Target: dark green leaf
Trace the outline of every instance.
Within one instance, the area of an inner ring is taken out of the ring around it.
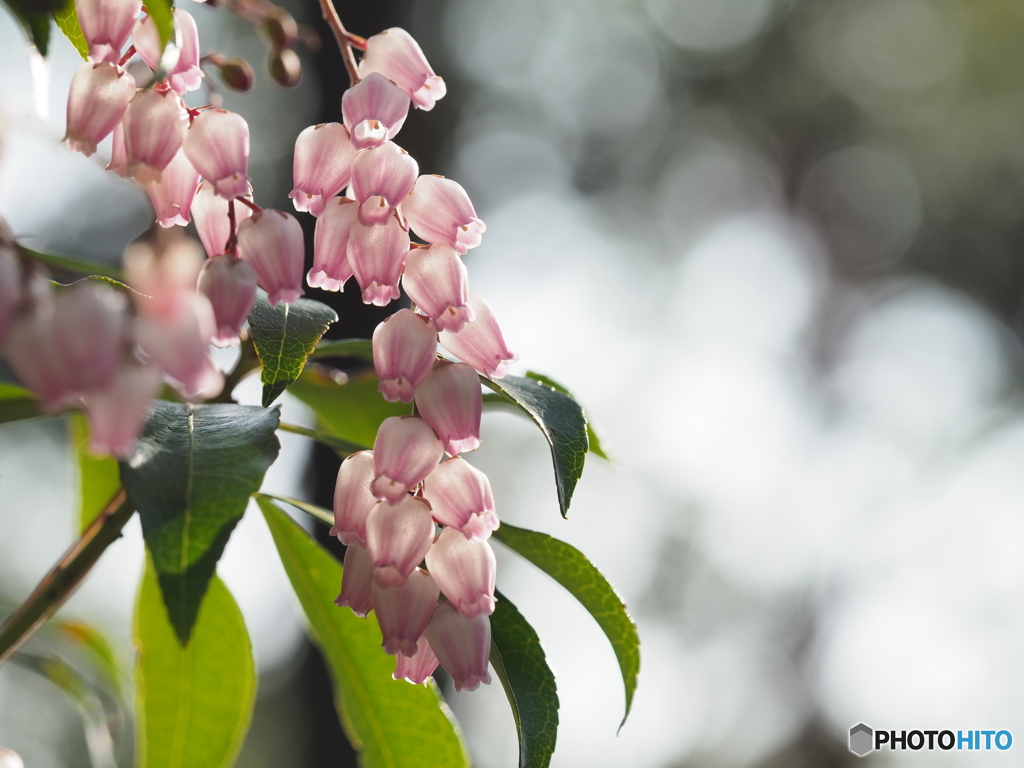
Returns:
[[[89,52],[88,44],[81,29],[75,7],[74,0],[70,0],[65,5],[63,9],[53,14],[54,20],[59,28],[73,45],[83,59],[88,60]]]
[[[391,678],[396,662],[381,650],[382,637],[375,619],[359,619],[349,609],[336,607],[333,602],[341,583],[342,566],[336,559],[266,497],[259,495],[257,500],[269,526],[283,564],[309,622],[314,640],[321,650],[331,672],[340,720],[353,746],[361,752],[359,764],[365,768],[422,768],[428,766],[451,768],[469,765],[469,759],[458,729],[432,681],[425,685],[415,685]]]
[[[171,621],[182,644],[186,644],[209,581],[231,533],[244,511],[250,495],[258,490],[266,470],[278,456],[279,444],[275,433],[279,420],[278,409],[224,404],[212,405],[193,405],[154,401],[146,427],[130,459],[121,463],[121,479],[140,516],[146,545],[152,556]]]
[[[611,458],[602,446],[597,432],[592,421],[586,414],[586,410],[584,408],[584,417],[587,422],[587,431],[589,447],[590,452],[606,460],[611,460]],[[575,399],[575,397],[567,388],[551,378],[543,374],[532,371],[527,371],[526,376],[549,386]]]
[[[36,417],[42,415],[37,401],[31,392],[16,385],[4,383],[0,383],[0,424]]]
[[[336,312],[328,306],[320,302],[308,299],[299,299],[292,303],[281,303],[271,308],[264,291],[258,291],[256,300],[249,317],[252,338],[262,366],[261,379],[263,383],[263,404],[266,408],[300,375],[307,359],[329,326],[338,320]]]
[[[334,357],[358,359],[367,362],[373,363],[372,343],[370,339],[362,339],[355,338],[339,340],[321,340],[312,354],[311,358],[329,358]]]
[[[316,414],[321,429],[340,438],[363,448],[372,448],[379,425],[386,418],[398,415],[407,415],[411,413],[411,404],[386,402],[377,390],[378,381],[372,370],[350,378],[319,366],[309,366],[288,391],[312,409]]]
[[[491,618],[492,642],[490,660],[504,688],[512,710],[518,732],[520,749],[519,768],[547,768],[556,744],[559,703],[554,675],[548,666],[545,655],[536,632],[511,602],[503,595],[496,591],[497,603]]]
[[[175,39],[173,15],[173,0],[146,0],[146,9],[159,33],[161,45],[161,51],[165,49],[168,43]]]
[[[625,712],[622,722],[628,717],[637,683],[640,661],[640,641],[636,626],[620,596],[599,570],[576,548],[546,534],[510,525],[502,521],[500,528],[493,533],[493,537],[537,566],[569,591],[595,619],[611,643],[618,660],[625,689]]]
[[[256,673],[251,644],[240,609],[223,583],[213,575],[196,621],[191,642],[182,648],[161,599],[158,579],[152,563],[148,560],[135,611],[133,634],[138,656],[135,672],[136,694],[137,768],[228,768],[235,760],[252,717],[256,690]]]
[[[481,381],[489,388],[526,412],[540,428],[551,448],[559,503],[562,516],[566,516],[576,484],[581,477],[588,448],[587,422],[582,408],[571,396],[551,386],[532,379],[510,375],[494,382],[481,376]]]
[[[71,447],[74,452],[78,475],[78,533],[84,532],[93,521],[104,509],[121,487],[118,462],[113,457],[93,455],[89,449],[89,425],[84,415],[80,412],[73,412],[69,418],[69,427]]]

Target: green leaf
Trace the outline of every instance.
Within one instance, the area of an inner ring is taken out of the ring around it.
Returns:
[[[578,549],[547,534],[521,528],[502,522],[500,528],[493,533],[493,537],[541,569],[569,591],[594,618],[611,643],[619,664],[625,690],[625,712],[620,728],[628,717],[637,683],[640,663],[640,641],[636,626],[621,598],[603,575]]]
[[[334,517],[332,512],[313,504],[292,498],[260,493],[260,496],[280,502],[286,503],[304,512],[314,519],[328,526],[334,526]]]
[[[89,449],[89,425],[83,413],[74,411],[69,418],[69,429],[71,446],[74,453],[78,474],[78,488],[79,492],[77,521],[79,533],[84,532],[93,521],[104,509],[121,487],[118,462],[113,457],[93,455]]]
[[[87,276],[100,276],[123,282],[125,278],[122,272],[115,267],[96,263],[62,255],[50,254],[18,245],[19,249],[27,256],[43,263],[57,271],[71,274]]]
[[[310,624],[312,636],[322,652],[331,672],[340,720],[352,745],[361,752],[359,764],[365,768],[422,768],[428,766],[451,768],[469,765],[469,758],[458,728],[432,680],[426,685],[413,685],[405,681],[392,679],[396,661],[381,650],[382,637],[375,619],[359,619],[349,609],[336,607],[333,603],[341,582],[342,566],[336,559],[266,497],[259,494],[257,500],[269,526],[283,564]]]
[[[173,0],[146,0],[146,9],[159,33],[162,52],[175,37],[173,14]]]
[[[582,408],[571,396],[547,384],[528,378],[509,375],[495,382],[481,376],[483,384],[526,412],[541,430],[551,447],[559,504],[562,516],[566,517],[576,484],[581,476],[589,444],[586,419]]]
[[[592,421],[587,416],[584,408],[584,417],[587,422],[587,431],[589,448],[589,452],[593,453],[603,459],[611,461],[610,456],[602,446],[597,432]],[[575,399],[575,397],[567,388],[548,376],[532,371],[527,371],[526,376],[549,386]]]
[[[56,24],[79,53],[83,59],[88,60],[89,54],[89,49],[78,20],[74,0],[69,0],[62,9],[52,15]]]
[[[43,414],[33,394],[29,391],[14,384],[0,383],[0,424],[36,417]]]
[[[333,435],[363,448],[372,448],[380,423],[388,417],[411,414],[411,405],[402,403],[388,403],[377,390],[378,380],[372,370],[350,378],[320,366],[309,366],[288,391],[316,412],[321,429]]]
[[[256,690],[256,673],[251,644],[240,609],[223,583],[214,575],[196,620],[191,643],[182,648],[161,599],[157,573],[148,559],[135,611],[132,636],[138,653],[135,672],[137,768],[227,768],[235,761],[252,717]]]
[[[132,455],[121,464],[121,478],[131,501],[140,514],[145,542],[152,556],[170,618],[182,645],[187,644],[204,594],[231,532],[244,512],[250,495],[258,490],[266,470],[278,456],[279,444],[275,433],[279,420],[279,410],[228,404],[194,405],[154,401],[146,426]]]
[[[340,340],[321,340],[310,357],[315,358],[321,358],[340,357],[357,359],[366,362],[373,363],[372,341],[368,339],[351,338]]]
[[[275,307],[271,307],[264,292],[259,290],[249,317],[252,338],[262,367],[261,379],[263,383],[263,404],[266,408],[291,384],[296,380],[304,368],[306,360],[330,325],[338,320],[336,312],[330,307],[320,302],[308,299],[299,299],[292,303],[280,303]]]
[[[555,679],[548,665],[537,634],[511,601],[496,591],[497,602],[491,618],[492,642],[490,660],[504,688],[512,710],[518,733],[520,750],[519,768],[547,768],[556,744],[559,704]]]

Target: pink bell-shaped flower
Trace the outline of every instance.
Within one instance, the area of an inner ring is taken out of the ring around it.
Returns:
[[[190,296],[194,295],[199,272],[202,266],[202,253],[192,240],[185,237],[177,230],[171,230],[164,235],[164,239],[153,243],[140,240],[133,243],[126,249],[123,260],[125,276],[129,285],[137,292],[133,296],[139,315],[171,323],[186,309],[193,309]]]
[[[138,91],[126,110],[123,119],[123,131],[127,161],[127,173],[143,184],[160,181],[161,174],[181,147],[188,125],[188,116],[176,94],[169,90],[163,91],[153,88]]]
[[[334,525],[330,531],[331,535],[336,535],[343,544],[366,543],[366,517],[379,501],[370,493],[370,485],[375,476],[373,451],[360,451],[349,456],[342,463],[338,473],[334,496]]]
[[[211,258],[226,252],[226,246],[231,234],[231,223],[229,213],[230,201],[218,195],[210,182],[204,181],[199,185],[191,207],[191,213],[200,239],[207,253]],[[241,202],[234,202],[234,216],[237,228],[241,223],[253,215],[253,210]],[[247,194],[244,199],[252,201],[251,194]]]
[[[112,136],[112,145],[110,162],[106,165],[106,170],[114,171],[119,176],[123,178],[127,177],[127,154],[125,146],[124,137],[123,122],[118,122],[113,131]]]
[[[232,255],[224,254],[205,261],[198,278],[197,289],[208,298],[214,312],[216,329],[211,342],[217,347],[238,346],[239,336],[255,300],[257,281],[256,273],[252,266]]]
[[[436,359],[437,341],[437,331],[430,319],[403,308],[379,324],[373,334],[372,347],[375,367],[379,381],[378,389],[389,402],[412,402],[415,390],[429,373]]]
[[[410,657],[402,654],[396,654],[396,668],[392,679],[399,680],[403,679],[415,684],[424,684],[433,674],[439,664],[438,660],[426,639],[425,635],[421,635],[416,645],[416,653]]]
[[[85,63],[77,69],[72,79],[68,96],[66,130],[64,140],[72,151],[80,151],[88,157],[95,153],[97,144],[115,129],[136,93],[136,85],[133,77],[111,63]]]
[[[510,364],[518,360],[518,356],[508,349],[497,320],[490,305],[478,294],[470,292],[468,303],[474,314],[474,319],[466,324],[457,332],[442,331],[439,335],[440,343],[446,350],[490,379],[498,379],[507,375]]]
[[[89,48],[90,60],[97,63],[102,62],[117,64],[121,55],[121,51],[132,32],[136,18],[140,13],[142,5],[141,0],[75,0],[75,6],[78,22]]]
[[[90,424],[90,451],[99,454],[109,454],[123,458],[130,452],[143,427],[148,407],[160,389],[161,379],[159,371],[152,367],[142,365],[135,361],[125,362],[119,369],[113,379],[106,388],[90,393],[86,398],[86,410]]]
[[[403,586],[408,577],[423,559],[431,545],[435,530],[428,504],[422,500],[407,495],[398,503],[393,505],[382,501],[375,505],[366,519],[366,543],[374,568],[374,582],[382,587]]]
[[[310,287],[317,287],[327,291],[342,291],[345,283],[353,274],[347,254],[350,231],[357,218],[358,205],[353,200],[343,197],[333,197],[327,202],[316,223],[314,239],[314,258],[313,265],[307,275],[307,282]]]
[[[343,574],[340,594],[335,600],[335,604],[339,606],[347,606],[359,617],[366,617],[373,608],[371,587],[374,567],[368,551],[365,547],[356,542],[349,545],[345,554]]]
[[[4,352],[6,360],[21,383],[36,394],[44,410],[49,413],[58,412],[75,401],[78,395],[78,389],[75,373],[69,366],[60,349],[55,343],[54,315],[52,301],[37,306],[34,311],[17,318],[10,330]]]
[[[380,146],[358,154],[352,166],[351,193],[359,204],[359,220],[366,225],[385,224],[394,213],[396,208],[409,193],[416,181],[419,165],[407,152],[392,141],[388,141]]]
[[[468,250],[479,246],[486,228],[484,222],[477,218],[475,210],[465,190],[456,182],[438,175],[419,176],[413,189],[403,202],[402,212],[413,231],[430,243],[448,243],[461,255],[466,254]]]
[[[339,193],[349,182],[356,153],[345,127],[338,123],[325,123],[307,127],[301,132],[296,140],[293,158],[294,190],[289,194],[297,211],[306,211],[318,217],[322,214],[330,199]]]
[[[430,574],[417,567],[402,586],[382,586],[375,580],[371,587],[375,614],[383,636],[383,647],[386,653],[393,655],[400,654],[407,657],[413,657],[418,649],[418,642],[431,618],[438,601],[439,591]]]
[[[362,150],[374,148],[395,137],[401,128],[408,114],[410,97],[385,77],[377,73],[371,73],[343,94],[342,101],[343,121],[355,149]]]
[[[434,520],[452,529],[461,531],[465,537],[484,541],[499,527],[499,520],[495,512],[495,505],[489,480],[485,474],[460,457],[454,457],[442,462],[424,480],[423,497],[431,504]]]
[[[180,45],[176,63],[167,74],[168,83],[173,90],[180,95],[197,89],[201,86],[204,73],[200,66],[199,40],[198,31],[194,18],[186,11],[174,7],[174,23]],[[141,57],[149,67],[155,71],[160,66],[163,53],[158,31],[150,16],[145,16],[136,24],[132,34],[134,46]]]
[[[199,183],[199,175],[188,159],[183,151],[179,149],[173,159],[162,172],[160,181],[147,184],[146,188],[154,207],[158,223],[164,227],[179,225],[184,226],[189,223],[191,206]]]
[[[427,566],[439,588],[460,613],[471,618],[480,614],[490,615],[494,609],[495,600],[494,596],[496,567],[495,555],[488,542],[467,538],[455,528],[445,528],[433,543],[425,557]]]
[[[203,399],[215,396],[221,392],[224,382],[223,374],[215,367],[207,352],[216,328],[215,316],[209,301],[205,296],[194,292],[186,296],[176,315],[168,317],[152,317],[140,316],[136,321],[136,337],[140,346],[148,358],[179,384],[179,389],[187,399]]]
[[[104,388],[110,385],[126,352],[129,328],[128,301],[125,294],[101,283],[93,281],[85,281],[59,291],[54,297],[53,336],[48,342],[57,347],[73,377],[73,387],[78,395]]]
[[[491,641],[490,619],[485,613],[471,618],[462,615],[448,601],[439,601],[430,622],[425,631],[429,644],[444,668],[452,678],[456,690],[474,691],[481,683],[489,684],[491,680],[488,670]]]
[[[473,313],[468,303],[469,292],[467,270],[454,248],[446,243],[436,243],[426,248],[414,248],[408,254],[402,280],[402,284],[413,303],[429,317],[433,319],[438,331],[458,332],[467,321],[473,320]]]
[[[183,145],[186,155],[203,178],[212,184],[217,194],[228,199],[244,196],[249,192],[249,178],[247,174],[247,165],[249,153],[249,129],[245,120],[239,114],[218,109],[211,109],[203,112],[194,120],[185,137]]]
[[[427,422],[415,416],[396,416],[385,419],[379,427],[374,446],[374,479],[371,484],[371,492],[376,498],[385,500],[391,504],[397,504],[403,500],[408,491],[421,482],[439,462],[443,454],[443,445]]]
[[[409,96],[417,107],[425,111],[432,110],[436,101],[446,94],[445,82],[433,72],[417,42],[404,29],[395,27],[374,35],[367,40],[366,49],[359,65],[359,75],[365,77],[372,72],[379,72],[394,83]]]
[[[358,221],[353,224],[350,231],[347,251],[350,265],[361,289],[363,303],[385,306],[392,300],[400,297],[399,283],[410,243],[408,234],[393,215],[383,225],[367,226]]]
[[[292,215],[273,209],[267,209],[256,213],[238,226],[238,255],[255,268],[260,286],[267,292],[270,305],[293,302],[303,294],[302,286],[304,254],[304,238],[301,226]]]
[[[431,427],[444,444],[446,453],[453,456],[474,450],[480,446],[479,432],[482,408],[482,395],[480,381],[474,369],[467,364],[438,361],[416,391],[416,406],[421,416]]]

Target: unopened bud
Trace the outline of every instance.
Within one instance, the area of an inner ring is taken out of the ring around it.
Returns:
[[[220,77],[225,85],[230,89],[237,92],[247,92],[252,88],[254,81],[254,72],[247,61],[238,57],[231,57],[224,60],[219,66]]]
[[[269,60],[268,67],[271,77],[279,84],[285,87],[295,87],[300,83],[302,75],[301,63],[297,54],[291,48],[285,48],[273,54]]]
[[[298,26],[292,15],[282,8],[276,7],[267,17],[262,27],[268,36],[273,47],[277,51],[293,47],[298,37]]]

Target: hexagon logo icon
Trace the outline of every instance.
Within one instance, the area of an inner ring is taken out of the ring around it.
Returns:
[[[863,723],[859,723],[850,729],[849,734],[849,748],[851,752],[860,757],[863,757],[873,751],[873,729]]]

